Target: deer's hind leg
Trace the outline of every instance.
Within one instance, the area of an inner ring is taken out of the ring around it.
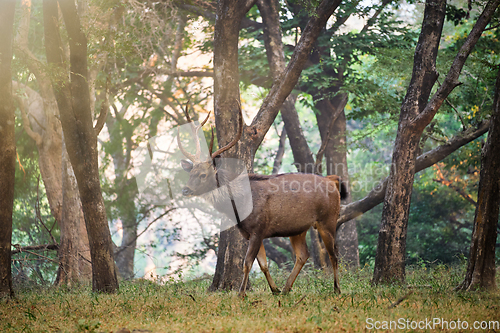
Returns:
[[[294,267],[289,277],[286,282],[285,286],[283,290],[283,295],[290,291],[295,280],[300,271],[309,257],[309,253],[307,248],[306,239],[307,230],[300,235],[290,237],[291,244],[295,253],[296,258]]]
[[[323,226],[318,225],[318,230],[325,246],[326,250],[328,251],[333,270],[334,276],[334,288],[335,292],[340,294],[340,289],[338,275],[338,267],[337,250],[335,240],[335,232],[328,230]]]
[[[281,292],[280,291],[277,286],[274,282],[270,274],[268,267],[266,254],[265,250],[264,245],[262,242],[259,251],[257,255],[257,259],[262,272],[263,272],[267,280],[273,294],[278,294]]]

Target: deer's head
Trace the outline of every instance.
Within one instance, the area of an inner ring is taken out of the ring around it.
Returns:
[[[179,148],[183,154],[187,159],[181,160],[181,165],[183,169],[189,173],[189,179],[187,184],[182,190],[182,194],[187,197],[194,196],[198,196],[211,191],[218,187],[217,174],[218,171],[214,162],[215,158],[231,148],[238,142],[241,137],[243,128],[243,120],[240,103],[238,104],[240,116],[239,126],[239,130],[235,138],[227,145],[212,153],[214,138],[213,128],[211,139],[209,146],[209,155],[207,159],[202,161],[200,157],[201,153],[201,149],[198,134],[199,129],[206,123],[209,117],[210,113],[208,114],[206,118],[200,125],[196,126],[194,124],[191,120],[188,113],[188,107],[186,106],[185,112],[187,120],[190,124],[193,133],[196,146],[196,153],[192,154],[186,151],[182,146],[178,132],[177,140]]]

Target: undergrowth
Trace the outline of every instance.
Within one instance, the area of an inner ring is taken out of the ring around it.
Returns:
[[[486,330],[499,331],[500,311],[500,295],[496,293],[452,291],[464,276],[464,267],[438,265],[434,267],[414,267],[407,270],[407,285],[371,286],[372,267],[365,267],[353,272],[345,271],[341,274],[342,295],[334,294],[333,279],[328,275],[307,267],[300,273],[291,293],[287,295],[272,295],[265,279],[259,270],[252,274],[252,287],[244,300],[239,299],[236,292],[207,292],[211,278],[202,278],[186,281],[171,281],[161,284],[142,279],[121,283],[119,293],[112,295],[93,293],[89,285],[72,288],[25,288],[16,290],[16,299],[7,301],[0,301],[0,332],[117,332],[120,328],[156,332],[356,332],[379,328],[385,331],[431,331],[435,330],[454,331],[476,331],[473,326],[477,322],[478,328],[490,325]],[[283,286],[288,275],[287,271],[274,269],[271,273],[279,286]],[[436,326],[436,319],[442,323]]]

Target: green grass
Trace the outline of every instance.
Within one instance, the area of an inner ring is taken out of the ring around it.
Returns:
[[[55,288],[17,290],[16,300],[0,301],[0,332],[116,332],[121,328],[149,330],[153,332],[357,332],[366,330],[367,321],[384,325],[383,321],[400,323],[407,320],[416,322],[441,318],[448,321],[467,321],[470,326],[475,321],[500,321],[500,295],[477,292],[456,292],[452,290],[461,280],[464,274],[463,267],[437,266],[431,269],[424,268],[408,269],[407,276],[408,287],[393,286],[373,287],[370,283],[372,269],[367,267],[354,272],[342,272],[341,277],[342,295],[333,294],[333,282],[330,276],[310,269],[301,272],[291,293],[285,296],[273,296],[259,270],[252,275],[252,289],[244,300],[239,299],[236,292],[206,292],[211,279],[182,282],[169,282],[162,285],[143,280],[121,283],[119,294],[109,295],[92,293],[89,286],[82,286],[73,289]],[[284,284],[288,272],[274,270],[272,274],[279,286]],[[388,308],[403,296],[403,301],[391,309]],[[410,328],[402,331],[415,331]]]

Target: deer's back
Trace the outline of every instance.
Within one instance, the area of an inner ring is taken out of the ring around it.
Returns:
[[[291,236],[299,234],[309,229],[315,222],[322,223],[335,223],[340,206],[340,196],[335,183],[323,177],[311,174],[284,174],[273,176],[266,176],[250,175],[250,182],[253,204],[253,211],[241,224],[242,231],[251,230],[261,233],[264,237]]]

